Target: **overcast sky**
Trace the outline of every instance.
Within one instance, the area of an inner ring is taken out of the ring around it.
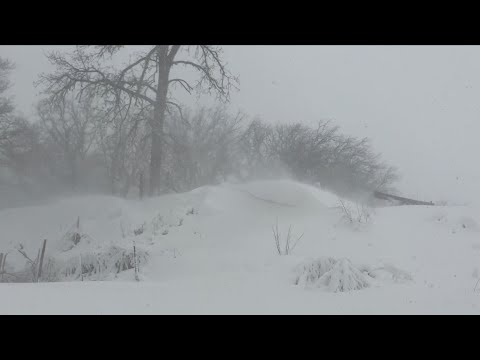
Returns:
[[[376,150],[382,153],[385,160],[399,168],[402,175],[399,188],[406,196],[414,196],[427,200],[445,199],[462,202],[480,198],[480,171],[479,166],[480,147],[477,140],[480,128],[480,47],[474,46],[225,46],[225,57],[232,72],[240,77],[240,91],[232,96],[232,108],[239,108],[252,116],[259,116],[269,122],[301,121],[311,123],[321,119],[330,119],[350,135],[370,137]],[[63,47],[17,46],[0,46],[0,56],[10,58],[17,66],[12,78],[15,83],[12,89],[18,109],[27,115],[31,115],[38,91],[32,84],[40,72],[52,70],[42,52]]]

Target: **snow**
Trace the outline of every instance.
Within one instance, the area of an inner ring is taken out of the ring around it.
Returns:
[[[332,258],[325,258],[323,257],[306,263],[297,268],[297,276],[294,282],[297,285],[302,285],[306,287],[311,287],[324,288],[331,292],[346,292],[354,290],[360,290],[371,286],[371,282],[375,276],[371,277],[372,272],[367,270],[363,272],[352,264],[348,259],[342,259],[336,260]],[[367,267],[361,266],[365,269]]]
[[[29,254],[36,255],[43,239],[47,239],[47,255],[63,262],[74,262],[93,253],[106,253],[114,247],[132,251],[134,242],[138,250],[148,254],[147,262],[140,265],[140,281],[136,283],[133,269],[89,280],[31,284],[0,283],[0,314],[226,314],[382,314],[386,313],[405,314],[459,314],[480,313],[480,289],[475,290],[480,266],[479,209],[474,206],[406,206],[375,208],[370,223],[360,227],[351,227],[343,221],[336,196],[326,191],[289,180],[279,180],[203,187],[187,193],[168,195],[146,200],[127,200],[106,196],[73,197],[39,206],[0,210],[0,253],[10,251],[7,261],[10,266],[19,268],[25,261],[14,249],[21,243]],[[278,256],[272,230],[278,219],[280,233],[286,234],[290,225],[295,239],[304,234],[291,256]],[[320,267],[317,286],[308,286],[298,281],[299,269],[311,268],[317,259],[332,259]],[[63,235],[73,227],[80,216],[80,232],[85,235],[77,245],[67,247]]]

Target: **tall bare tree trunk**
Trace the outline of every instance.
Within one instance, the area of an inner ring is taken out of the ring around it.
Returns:
[[[151,156],[150,163],[150,182],[149,195],[153,196],[158,194],[160,186],[160,175],[161,165],[162,147],[162,143],[161,134],[157,131],[153,130],[152,133]]]
[[[157,48],[158,74],[158,81],[156,97],[156,102],[154,108],[154,116],[152,124],[152,141],[151,148],[150,171],[150,196],[158,195],[160,188],[161,169],[163,152],[162,150],[163,144],[163,128],[167,102],[168,82],[170,65],[167,58],[168,50],[168,45],[159,45]]]

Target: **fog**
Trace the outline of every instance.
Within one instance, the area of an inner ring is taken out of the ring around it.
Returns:
[[[433,200],[440,199],[462,202],[471,201],[477,195],[476,185],[480,179],[480,172],[475,164],[478,151],[477,133],[480,114],[480,72],[478,68],[480,61],[480,47],[468,46],[225,46],[225,58],[231,71],[240,77],[240,90],[232,94],[230,108],[238,108],[252,116],[258,116],[270,123],[299,121],[309,123],[328,118],[350,135],[371,137],[375,149],[383,154],[384,159],[400,169],[401,177],[397,187],[406,195]],[[33,114],[33,105],[38,99],[39,89],[32,86],[40,73],[53,70],[43,54],[53,49],[72,49],[66,46],[1,46],[0,55],[17,63],[12,78],[13,86],[11,90],[18,109],[28,115]],[[181,103],[192,104],[194,97],[184,96]],[[197,102],[209,104],[209,99],[204,97]]]

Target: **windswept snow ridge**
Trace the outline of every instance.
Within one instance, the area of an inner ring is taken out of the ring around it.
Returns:
[[[0,211],[0,253],[7,253],[7,270],[11,272],[23,268],[25,260],[16,249],[21,243],[27,253],[35,257],[43,239],[47,239],[47,257],[62,270],[52,283],[28,284],[0,283],[0,313],[283,313],[480,313],[480,289],[474,292],[480,266],[479,209],[473,206],[409,206],[376,208],[368,227],[356,228],[343,223],[337,196],[318,188],[288,180],[279,180],[203,187],[187,193],[167,195],[142,201],[100,196],[64,199],[55,203]],[[291,255],[278,256],[271,228],[278,222],[279,231],[285,235],[290,227],[295,238],[304,234]],[[141,281],[135,281],[131,255],[136,246]],[[79,218],[78,237],[70,237]],[[101,275],[95,275],[95,266]]]

